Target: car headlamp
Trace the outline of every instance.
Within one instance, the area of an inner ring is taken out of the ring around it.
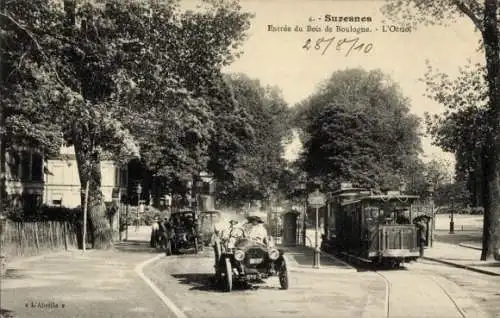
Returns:
[[[234,252],[234,256],[235,260],[240,261],[244,260],[245,254],[242,250],[237,250]]]
[[[277,249],[273,249],[269,251],[269,257],[272,261],[273,260],[279,259],[278,258],[280,254],[278,250]]]

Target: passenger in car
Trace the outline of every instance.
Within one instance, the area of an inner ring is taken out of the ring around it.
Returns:
[[[252,239],[262,243],[267,244],[268,233],[266,228],[265,228],[263,220],[260,217],[256,216],[252,216],[247,218],[249,223],[247,225],[246,236]]]

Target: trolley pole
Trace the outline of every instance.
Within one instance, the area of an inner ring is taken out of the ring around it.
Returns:
[[[319,270],[320,266],[320,258],[319,237],[318,239],[319,233],[319,209],[324,206],[326,202],[326,196],[317,189],[315,192],[311,193],[308,197],[308,204],[315,208],[316,217],[315,228],[315,245],[314,252],[313,267]]]

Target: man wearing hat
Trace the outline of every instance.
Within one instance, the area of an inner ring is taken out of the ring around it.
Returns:
[[[150,243],[150,247],[156,247],[158,242],[159,226],[159,216],[157,215],[155,215],[153,219],[151,230],[151,236]]]
[[[248,222],[246,232],[246,236],[252,239],[260,242],[266,244],[268,235],[267,230],[264,225],[264,221],[258,216],[250,216],[247,218]]]
[[[238,222],[239,221],[234,220],[230,220],[229,223],[230,225],[228,229],[222,231],[221,236],[221,238],[225,240],[229,240],[232,238],[237,238],[245,235],[245,233],[243,229],[239,226],[237,226]]]

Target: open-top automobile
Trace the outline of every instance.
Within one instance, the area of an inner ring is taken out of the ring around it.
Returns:
[[[168,240],[165,247],[167,255],[177,254],[184,250],[190,249],[195,251],[195,253],[202,249],[201,239],[199,234],[197,222],[197,213],[191,210],[180,210],[182,211],[175,212],[171,214],[168,224]]]
[[[289,268],[283,250],[276,248],[269,238],[266,245],[243,234],[238,237],[230,237],[227,241],[222,241],[218,239],[215,242],[215,255],[216,259],[215,274],[215,280],[216,286],[227,292],[233,291],[233,282],[237,281],[248,284],[266,279],[273,276],[278,276],[280,285],[282,289],[289,289]]]

